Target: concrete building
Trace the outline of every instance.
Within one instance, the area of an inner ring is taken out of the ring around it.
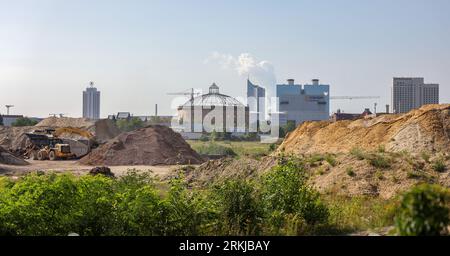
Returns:
[[[281,84],[277,85],[277,96],[279,100],[280,124],[281,126],[293,121],[297,125],[298,125],[306,121],[315,121],[328,120],[330,112],[330,97],[329,95],[330,85],[320,84],[318,79],[312,80],[312,84],[306,84],[303,86],[295,83],[294,79],[287,80],[288,84]]]
[[[85,90],[87,91],[83,91],[83,117],[86,118],[93,119],[95,120],[100,119],[100,91],[99,91],[94,87],[94,83],[90,81],[90,86]]]
[[[248,79],[247,82],[247,104],[249,108],[250,121],[251,120],[252,120],[252,126],[258,127],[258,124],[253,124],[253,123],[257,122],[262,119],[263,121],[265,118],[265,109],[266,91],[264,88],[254,84]]]
[[[392,105],[394,113],[406,113],[414,109],[420,108],[421,106],[429,104],[439,104],[439,84],[424,84],[424,78],[393,78],[392,97]]]
[[[198,138],[204,133],[209,133],[213,131],[230,133],[236,136],[240,134],[246,133],[248,126],[249,107],[243,104],[234,98],[220,93],[219,88],[214,82],[209,88],[209,93],[192,98],[184,104],[178,107],[178,127],[171,127],[175,130],[180,132],[184,137],[193,139]]]

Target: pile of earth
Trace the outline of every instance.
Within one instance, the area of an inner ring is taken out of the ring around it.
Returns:
[[[0,164],[11,165],[20,165],[18,166],[28,165],[29,163],[24,160],[13,155],[4,149],[5,148],[0,147]]]
[[[93,141],[100,144],[104,143],[120,134],[121,132],[112,120],[104,120],[92,121],[82,118],[62,118],[50,117],[42,121],[35,126],[21,127],[10,127],[0,126],[0,146],[13,152],[19,152],[24,149],[25,149],[29,142],[29,140],[25,133],[31,133],[37,130],[64,128],[70,127],[77,128],[87,131],[94,135]],[[63,133],[59,138],[65,139],[80,140],[85,138],[77,134]]]
[[[95,141],[99,143],[104,143],[120,134],[121,132],[112,120],[104,119],[95,121],[90,119],[82,118],[72,118],[64,117],[60,118],[56,117],[50,117],[43,120],[35,126],[37,127],[48,128],[62,128],[69,127],[82,129],[91,133],[95,136]],[[73,139],[80,139],[75,135],[68,135],[63,138]]]
[[[208,161],[196,167],[192,166],[184,166],[174,170],[163,179],[168,180],[178,176],[181,172],[186,180],[190,185],[202,187],[217,182],[229,179],[252,179],[257,177],[266,171],[276,164],[276,159],[273,157],[265,157],[259,160],[251,158],[242,157],[240,158],[225,158]]]
[[[204,161],[199,154],[192,149],[180,135],[169,128],[164,126],[155,125],[139,129],[131,132],[123,133],[94,150],[89,154],[81,159],[79,163],[90,165],[118,166],[131,165],[165,165],[188,164],[199,164]]]
[[[319,122],[305,122],[288,135],[280,147],[278,152],[297,154],[312,153],[330,153],[349,152],[355,148],[361,148],[365,150],[375,150],[381,146],[389,151],[396,152],[406,151],[414,153],[429,152],[450,152],[450,104],[443,105],[428,105],[403,115],[384,115],[372,118],[368,118],[351,121],[345,121],[331,122],[327,121]]]

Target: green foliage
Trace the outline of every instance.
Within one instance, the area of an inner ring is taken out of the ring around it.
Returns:
[[[282,159],[280,163],[270,172],[263,176],[262,187],[263,200],[269,212],[289,214],[299,217],[307,223],[313,225],[317,223],[321,223],[326,221],[328,216],[328,212],[326,207],[320,199],[319,194],[306,184],[306,177],[303,166],[303,163],[299,159],[289,158],[287,159]]]
[[[145,127],[145,122],[140,119],[141,118],[135,117],[130,118],[132,119],[120,119],[116,121],[116,124],[118,128],[122,131],[126,132],[135,130],[141,128]]]
[[[366,154],[359,148],[352,148],[350,152],[351,154],[351,155],[355,156],[358,160],[364,160],[366,158]]]
[[[295,121],[288,121],[286,125],[282,126],[280,126],[279,131],[279,136],[280,138],[284,138],[287,134],[295,130],[296,128]]]
[[[432,165],[433,170],[437,172],[445,172],[446,168],[447,168],[445,163],[443,159],[442,158],[438,158],[440,159],[435,160]]]
[[[450,222],[449,213],[449,209],[447,205],[449,201],[449,192],[448,190],[437,185],[430,185],[426,184],[415,187],[404,195],[400,206],[398,215],[396,217],[396,228],[400,235],[405,236],[431,236],[440,235],[446,231],[446,227]]]
[[[335,167],[338,163],[334,155],[330,154],[326,154],[325,157],[325,161],[331,165],[333,167]]]
[[[329,222],[325,230],[321,231],[327,234],[338,234],[349,233],[359,231],[364,231],[370,229],[383,228],[394,224],[393,220],[396,213],[397,205],[397,199],[396,198],[388,200],[376,197],[366,196],[351,196],[351,197],[331,195],[323,199],[327,202],[327,205],[330,213]]]
[[[258,235],[261,231],[261,224],[263,216],[263,211],[260,198],[255,189],[255,184],[252,184],[244,180],[228,180],[214,187],[213,194],[214,200],[219,213],[218,225],[216,226],[220,229],[220,233],[227,235]]]
[[[423,151],[422,153],[421,151],[421,156],[424,161],[428,163],[430,162],[430,158],[431,158],[430,154],[425,151]]]
[[[352,167],[348,167],[346,170],[347,175],[351,177],[357,176],[356,175]]]
[[[195,148],[195,149],[199,154],[206,155],[217,155],[232,156],[236,156],[236,154],[233,150],[232,148],[213,142],[209,142],[209,143],[200,146]]]
[[[23,117],[16,119],[11,125],[14,127],[34,126],[35,125],[39,122],[37,121],[26,117]]]
[[[367,155],[367,159],[371,165],[377,168],[380,168],[385,169],[391,167],[392,163],[392,160],[387,156],[383,154],[377,153],[373,153],[375,154],[369,154]]]

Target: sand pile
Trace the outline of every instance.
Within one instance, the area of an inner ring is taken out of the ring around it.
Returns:
[[[96,149],[79,161],[83,164],[94,165],[118,166],[123,165],[164,165],[187,164],[198,164],[203,162],[201,157],[184,141],[180,134],[176,133],[167,127],[154,125],[131,132],[123,133]]]
[[[62,128],[72,127],[73,128],[77,128],[88,131],[94,135],[94,141],[98,143],[104,143],[120,134],[121,132],[112,120],[106,120],[93,121],[82,118],[64,118],[50,117],[42,121],[35,126],[25,127],[8,127],[0,126],[0,146],[13,151],[20,151],[20,149],[24,149],[28,143],[29,139],[25,135],[25,133],[31,133],[36,130],[40,130]],[[75,134],[70,133],[70,134],[63,133],[60,137],[64,139],[82,140],[86,140],[85,137]]]
[[[29,163],[22,159],[14,156],[1,147],[0,148],[0,164],[13,165],[28,165]]]
[[[60,118],[56,117],[49,117],[36,124],[36,127],[67,127],[82,128],[86,128],[86,129],[94,125],[95,123],[96,122],[85,118],[72,118],[64,117]]]
[[[450,104],[445,105],[429,105],[402,115],[395,115],[381,116],[370,119],[361,119],[353,121],[340,121],[333,123],[327,121],[319,122],[307,122],[298,127],[296,130],[289,134],[279,149],[287,153],[301,154],[306,153],[328,153],[348,152],[355,148],[361,148],[365,150],[375,150],[383,145],[387,151],[398,152],[405,150],[414,153],[418,153],[426,151],[431,152],[450,152]]]
[[[12,150],[15,151],[19,149],[22,149],[26,147],[29,140],[25,133],[30,133],[39,128],[33,126],[27,127],[8,127],[0,126],[0,146],[6,149]]]

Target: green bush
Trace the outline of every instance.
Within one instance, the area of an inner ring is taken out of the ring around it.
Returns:
[[[437,159],[437,160],[433,162],[432,167],[434,171],[439,172],[445,172],[446,168],[447,168],[445,163],[443,159]]]
[[[448,224],[450,223],[449,214],[449,209],[447,205],[449,201],[449,191],[437,185],[431,185],[425,184],[412,189],[412,190],[404,194],[398,214],[396,217],[396,228],[399,234],[403,236],[434,236],[439,235],[445,232]]]
[[[17,119],[11,124],[11,126],[16,127],[33,126],[37,124],[39,122],[37,121],[26,117],[22,117]]]
[[[352,148],[350,152],[350,154],[354,156],[359,160],[364,160],[366,158],[366,154],[359,148]]]
[[[120,119],[116,121],[116,124],[118,128],[122,131],[126,132],[133,131],[137,129],[145,127],[145,122],[140,119],[141,118],[135,117],[130,118],[132,119]]]
[[[282,212],[286,214],[292,214],[297,216],[304,220],[307,224],[315,225],[313,224],[326,222],[328,215],[328,210],[321,200],[318,193],[306,184],[306,177],[302,162],[297,159],[290,158],[292,159],[285,159],[272,170],[263,177],[262,186],[263,200],[266,207],[269,212]]]
[[[219,144],[214,142],[211,142],[205,145],[202,145],[196,148],[196,150],[199,154],[206,155],[217,155],[232,156],[236,156],[236,154],[231,147],[223,146]]]
[[[370,164],[371,165],[377,168],[380,168],[385,169],[391,167],[392,163],[392,160],[388,157],[382,154],[374,153],[375,154],[370,154],[367,156],[366,157]]]
[[[243,180],[228,180],[214,187],[213,194],[214,200],[219,213],[219,219],[217,227],[219,227],[220,231],[219,233],[227,235],[258,235],[261,231],[261,224],[263,217],[263,213],[261,205],[261,200],[255,189],[255,185]]]

